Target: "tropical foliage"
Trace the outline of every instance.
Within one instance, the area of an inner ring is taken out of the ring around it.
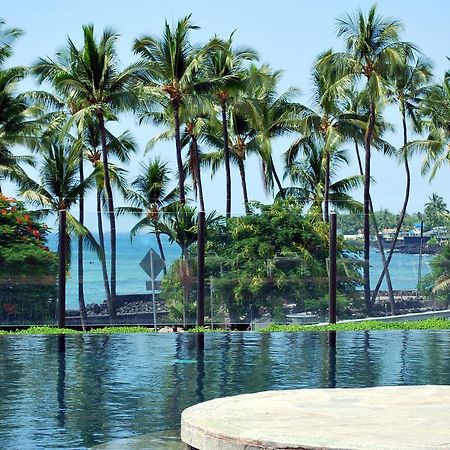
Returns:
[[[350,300],[340,302],[341,314],[348,313],[358,283],[363,281],[366,310],[370,313],[383,277],[387,276],[392,312],[396,311],[388,267],[402,230],[421,219],[407,214],[412,177],[410,162],[411,154],[424,155],[423,172],[433,176],[449,162],[450,124],[450,71],[441,82],[433,82],[431,62],[422,56],[416,46],[402,39],[403,26],[397,19],[384,17],[375,6],[337,19],[337,36],[343,40],[343,51],[326,50],[318,56],[312,70],[312,102],[302,105],[298,87],[282,89],[282,72],[260,63],[255,49],[237,46],[235,32],[226,38],[215,35],[199,46],[190,39],[198,28],[188,14],[171,26],[166,20],[161,35],[149,33],[135,39],[132,49],[137,61],[123,68],[117,52],[119,34],[107,28],[97,37],[93,24],[82,26],[80,46],[71,37],[54,57],[39,58],[32,67],[7,67],[14,43],[23,33],[0,22],[0,184],[15,182],[22,199],[36,207],[35,215],[68,212],[68,226],[59,242],[61,250],[75,233],[78,237],[78,297],[83,321],[85,317],[83,246],[90,245],[98,254],[111,321],[116,317],[117,279],[117,214],[132,214],[137,219],[130,235],[145,230],[155,235],[161,257],[165,259],[162,235],[181,248],[181,258],[172,265],[164,280],[161,298],[170,305],[173,319],[186,321],[195,291],[196,265],[189,262],[195,254],[198,227],[197,212],[190,195],[193,191],[201,212],[214,210],[224,199],[224,219],[211,212],[207,217],[208,250],[217,256],[208,257],[207,272],[214,280],[220,313],[231,320],[266,312],[280,315],[286,303],[292,302],[297,309],[324,312],[328,225],[331,209],[350,214],[341,218],[340,230],[351,235],[363,231],[363,270],[353,260],[357,253],[347,251],[340,243],[341,294]],[[403,164],[405,175],[405,193],[400,213],[394,216],[373,210],[371,160],[375,149]],[[145,151],[139,175],[128,173],[126,166],[134,157],[137,145],[130,131],[119,132],[124,113],[135,115],[140,125],[151,124],[165,129],[150,139],[146,150],[158,149],[162,140],[173,141],[175,167],[170,167],[171,158],[148,157]],[[441,197],[432,195],[423,215],[429,227],[448,224],[446,207]],[[377,236],[378,247],[385,266],[373,293],[370,283],[370,258],[371,234]],[[273,205],[252,204],[254,193],[248,172],[258,164],[266,193],[273,196]],[[205,171],[223,178],[224,196],[208,206],[203,183]],[[398,107],[402,140],[398,149],[386,140],[394,128],[385,118],[388,104]],[[86,201],[94,190],[98,243],[85,225]],[[395,228],[394,242],[386,258],[379,230],[386,227]],[[243,217],[232,217],[236,203],[233,198],[236,173],[242,194]],[[20,83],[30,73],[41,85],[41,91],[21,92]],[[354,190],[363,188],[362,203],[354,198]],[[354,151],[358,170],[351,174]],[[69,258],[58,265],[66,268]]]
[[[0,322],[5,323],[42,323],[47,321],[54,322],[56,307],[56,281],[57,259],[56,254],[48,249],[46,241],[48,230],[46,225],[39,221],[25,208],[24,203],[0,194]]]

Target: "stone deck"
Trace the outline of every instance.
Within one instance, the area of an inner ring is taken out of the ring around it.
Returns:
[[[450,449],[450,386],[408,386],[353,389],[308,389],[285,391],[272,391],[217,399],[193,406],[183,411],[181,423],[181,437],[183,442],[198,450],[292,450],[296,449],[345,450],[425,450]]]

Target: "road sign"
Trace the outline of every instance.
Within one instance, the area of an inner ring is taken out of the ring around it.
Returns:
[[[153,315],[153,322],[155,331],[157,327],[156,318],[156,300],[155,291],[160,289],[160,282],[156,282],[156,278],[161,271],[165,267],[165,263],[163,259],[151,248],[148,253],[143,258],[140,263],[141,268],[150,276],[150,282],[146,281],[146,288],[152,291]]]
[[[159,256],[160,255],[151,248],[141,261],[140,264],[141,268],[150,276],[150,278],[154,280],[163,269],[165,265],[164,260]]]

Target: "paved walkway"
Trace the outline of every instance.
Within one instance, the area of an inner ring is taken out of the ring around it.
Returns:
[[[186,409],[182,414],[181,437],[184,442],[199,450],[279,450],[308,449],[333,450],[425,450],[450,449],[450,386],[409,386],[354,389],[307,389],[287,391],[271,391],[212,400]]]

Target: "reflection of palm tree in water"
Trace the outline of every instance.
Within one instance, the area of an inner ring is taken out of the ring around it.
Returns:
[[[205,370],[204,357],[204,333],[198,333],[196,337],[197,337],[197,355],[196,360],[197,358],[196,369],[196,399],[197,403],[201,403],[205,400],[203,391],[204,387]]]
[[[57,335],[58,342],[57,367],[57,397],[58,409],[56,419],[57,419],[58,427],[63,428],[65,427],[66,406],[65,401],[65,387],[66,365],[65,343],[66,335]]]

